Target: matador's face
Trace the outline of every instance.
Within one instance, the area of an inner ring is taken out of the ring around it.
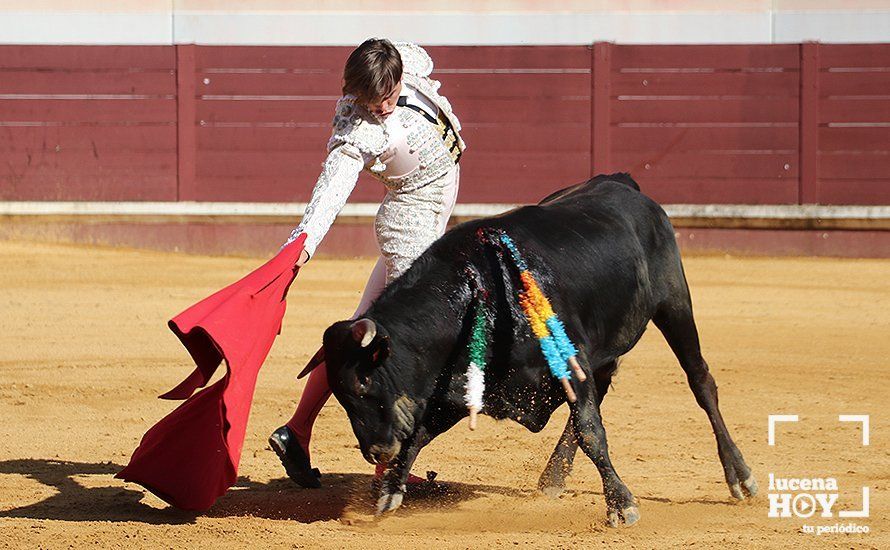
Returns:
[[[402,81],[400,80],[389,94],[384,97],[368,102],[367,106],[368,110],[380,118],[385,119],[393,113],[402,90]]]

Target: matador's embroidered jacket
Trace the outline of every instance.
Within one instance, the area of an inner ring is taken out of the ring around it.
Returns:
[[[454,166],[466,146],[459,134],[461,126],[447,99],[438,93],[440,83],[430,78],[434,62],[420,46],[408,43],[393,43],[401,54],[403,69],[403,86],[424,97],[438,109],[437,118],[400,103],[386,120],[382,120],[357,102],[353,96],[347,94],[338,101],[332,124],[332,135],[327,146],[328,154],[301,222],[293,231],[287,243],[306,232],[305,248],[311,256],[344,205],[355,186],[362,169],[368,169],[369,173],[384,184],[390,193],[410,193],[439,178]],[[377,219],[376,227],[385,226],[385,220]]]

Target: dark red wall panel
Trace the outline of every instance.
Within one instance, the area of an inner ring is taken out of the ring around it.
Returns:
[[[819,186],[818,202],[825,204],[890,204],[890,92],[890,44],[850,45],[823,45],[818,46],[819,56],[818,140]]]
[[[175,61],[172,47],[112,46],[0,46],[0,167],[0,200],[176,200],[177,174]]]
[[[443,47],[428,48],[435,63],[434,78],[442,82],[441,92],[449,98],[463,125],[462,135],[469,146],[461,161],[460,202],[535,202],[552,191],[588,178],[590,170],[590,48],[586,46],[545,46]]]
[[[612,78],[610,100],[610,168],[631,172],[645,190],[662,203],[798,203],[798,46],[684,46],[611,46],[611,70],[603,77]]]
[[[342,67],[351,49],[340,47],[262,47],[248,46],[226,47],[196,46],[194,83],[196,106],[195,119],[180,122],[193,125],[196,132],[196,168],[194,180],[182,182],[181,196],[189,200],[238,201],[307,201],[320,172],[336,100],[339,96]],[[353,202],[379,200],[382,193],[378,186],[359,185],[352,197]]]

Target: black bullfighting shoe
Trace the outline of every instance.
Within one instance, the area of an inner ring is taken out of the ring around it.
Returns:
[[[295,483],[306,488],[317,488],[321,487],[320,479],[321,475],[317,468],[312,468],[308,457],[292,431],[286,426],[282,426],[273,432],[268,441],[271,447],[278,456],[288,475]]]

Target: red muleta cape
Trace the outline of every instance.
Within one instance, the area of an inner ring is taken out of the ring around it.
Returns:
[[[285,295],[298,270],[295,265],[303,249],[305,235],[301,235],[265,264],[238,281],[197,303],[170,320],[168,325],[186,348],[198,367],[183,382],[159,398],[187,400],[147,431],[128,464],[116,477],[138,483],[172,505],[185,510],[207,510],[235,481],[257,376],[279,330],[286,307]],[[196,389],[205,386],[223,359],[228,371],[218,382],[192,395]]]

